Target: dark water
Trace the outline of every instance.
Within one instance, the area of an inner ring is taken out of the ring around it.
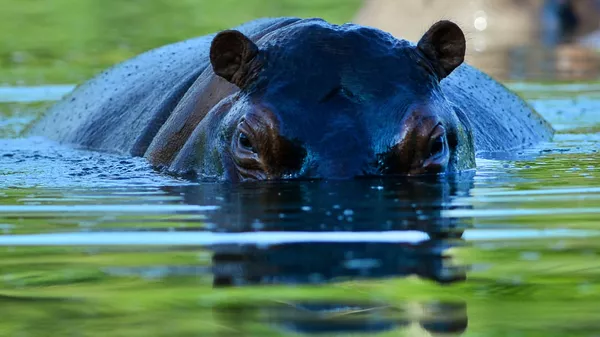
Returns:
[[[0,87],[0,336],[532,336],[600,336],[597,304],[600,299],[600,90],[598,82],[549,84],[527,83],[529,73],[548,75],[547,64],[534,62],[539,50],[507,52],[509,63],[496,71],[523,82],[509,84],[559,130],[553,142],[515,153],[488,153],[477,160],[478,170],[444,177],[246,184],[200,184],[157,174],[144,160],[70,148],[37,138],[18,138],[19,133],[53,102],[72,89],[74,83],[88,77],[92,72],[148,47],[230,26],[229,21],[250,18],[260,2],[246,1],[229,17],[221,14],[234,3],[152,1],[147,7],[131,4],[121,7],[112,0],[101,6],[90,0],[74,3],[61,0],[30,7],[0,0],[4,8],[19,9],[0,21],[4,31],[22,31],[22,35],[8,36],[0,50],[0,79],[7,85]],[[319,15],[347,21],[359,3],[330,0],[298,3],[288,0],[263,6],[262,12],[272,15]],[[575,66],[566,72],[593,76],[592,68]],[[19,28],[14,17],[41,23]],[[57,18],[44,24],[37,17]],[[63,35],[65,28],[78,34]],[[563,80],[564,72],[551,75]]]

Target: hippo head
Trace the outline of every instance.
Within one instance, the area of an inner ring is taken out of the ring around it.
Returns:
[[[452,22],[442,21],[433,25],[416,44],[401,40],[377,29],[350,24],[332,25],[320,20],[304,20],[268,34],[254,42],[240,32],[231,30],[221,32],[215,36],[211,46],[210,59],[215,74],[236,85],[240,90],[207,115],[210,127],[200,150],[205,161],[219,162],[217,172],[231,180],[254,180],[300,178],[351,178],[360,176],[438,174],[474,168],[473,141],[469,125],[462,112],[445,97],[439,83],[464,61],[465,38],[460,28]],[[198,165],[204,169],[210,165]]]

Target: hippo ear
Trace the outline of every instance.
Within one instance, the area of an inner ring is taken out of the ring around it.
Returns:
[[[245,87],[250,79],[252,70],[252,61],[259,52],[259,48],[250,39],[240,32],[235,30],[227,30],[219,33],[213,39],[210,50],[210,59],[214,72],[219,76],[236,85],[241,88]]]
[[[450,21],[439,21],[432,26],[423,36],[418,43],[417,47],[432,64],[436,73],[441,79],[447,76],[457,67],[463,63],[465,54],[466,46],[465,36],[459,26]]]

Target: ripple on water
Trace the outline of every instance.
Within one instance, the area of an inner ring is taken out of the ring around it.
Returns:
[[[2,163],[0,167],[0,173],[3,177],[0,187],[23,188],[63,188],[67,187],[92,188],[123,186],[139,187],[144,186],[182,185],[189,184],[189,182],[159,174],[143,158],[132,158],[128,156],[121,156],[75,149],[38,138],[20,138],[18,139],[0,139],[0,159]]]

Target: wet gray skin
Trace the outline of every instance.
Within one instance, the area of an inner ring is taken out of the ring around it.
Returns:
[[[84,148],[145,157],[153,166],[174,174],[193,175],[199,178],[234,181],[303,178],[343,179],[364,176],[441,174],[475,169],[475,156],[482,153],[520,149],[551,139],[554,132],[550,125],[520,98],[485,74],[464,63],[465,39],[461,29],[450,21],[441,21],[433,25],[417,43],[400,40],[380,30],[351,24],[333,25],[319,19],[278,18],[256,20],[230,30],[158,48],[117,65],[85,83],[51,109],[29,132]]]

